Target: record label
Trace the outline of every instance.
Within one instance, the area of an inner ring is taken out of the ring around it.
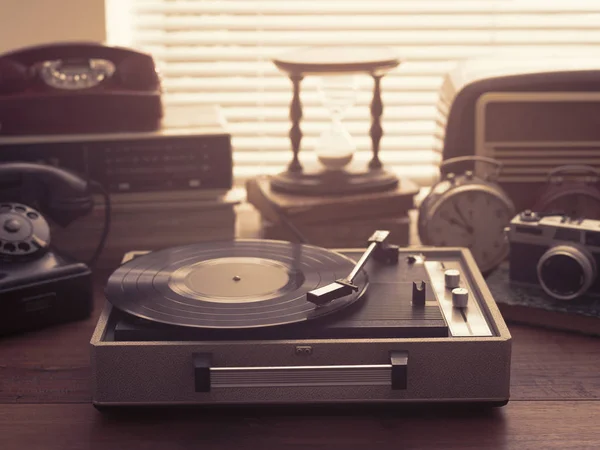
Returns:
[[[173,291],[197,300],[212,302],[238,303],[263,301],[275,297],[291,287],[289,285],[292,281],[296,287],[302,283],[301,273],[295,274],[284,264],[270,259],[247,257],[225,257],[197,263],[176,270],[170,279],[169,286]]]

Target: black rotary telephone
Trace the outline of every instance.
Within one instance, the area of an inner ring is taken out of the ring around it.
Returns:
[[[92,308],[91,268],[99,257],[107,237],[110,223],[110,199],[105,190],[97,183],[84,180],[77,175],[64,169],[41,164],[19,162],[0,164],[0,335],[41,327],[51,324],[87,317]],[[51,232],[46,217],[58,225],[64,227],[90,213],[94,205],[92,192],[97,190],[103,194],[106,202],[105,226],[98,246],[88,264],[76,261],[51,247]]]

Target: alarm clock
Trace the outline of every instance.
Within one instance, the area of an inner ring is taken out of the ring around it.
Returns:
[[[508,256],[508,244],[505,238],[505,229],[515,214],[515,208],[509,197],[495,181],[502,167],[501,163],[494,159],[481,156],[467,156],[448,159],[440,165],[441,180],[435,184],[419,206],[418,217],[418,232],[422,244],[426,245],[446,247],[468,247],[482,273],[490,272]],[[491,165],[495,170],[490,174],[478,177],[473,171],[468,170],[461,174],[454,174],[447,169],[456,163],[479,162]]]
[[[600,220],[600,171],[591,166],[583,165],[564,165],[554,169],[548,174],[547,183],[539,197],[539,199],[533,208],[534,211],[565,214],[571,217],[585,217],[591,219]]]

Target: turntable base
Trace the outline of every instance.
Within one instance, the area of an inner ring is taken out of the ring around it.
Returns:
[[[388,266],[371,260],[364,268],[368,278],[366,291],[338,310],[316,317],[278,325],[231,327],[182,326],[129,313],[107,302],[92,338],[93,403],[97,406],[174,405],[242,405],[439,402],[473,402],[501,405],[509,400],[511,337],[469,250],[448,248],[400,248],[398,264]],[[460,272],[460,287],[469,290],[468,307],[453,307],[451,290],[444,284],[444,271],[454,268]],[[144,261],[144,252],[130,252],[123,267],[135,268],[135,260]],[[362,255],[362,248],[331,253],[356,261]],[[413,283],[425,282],[425,298],[415,301]],[[237,304],[237,308],[265,306],[272,299]],[[278,269],[274,269],[275,290],[286,280],[277,280]],[[141,278],[148,271],[139,267],[136,271]],[[301,286],[291,290],[295,299]],[[254,299],[268,294],[254,292]],[[152,277],[162,277],[158,269]],[[220,307],[226,303],[212,302]]]

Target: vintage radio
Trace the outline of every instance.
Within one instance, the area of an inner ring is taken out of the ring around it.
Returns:
[[[446,76],[441,90],[438,107],[445,129],[443,157],[447,159],[459,156],[477,155],[493,158],[503,164],[498,181],[514,202],[517,210],[533,208],[550,172],[557,167],[569,164],[585,165],[600,169],[600,66],[591,55],[581,58],[540,54],[533,57],[498,56],[461,63]],[[478,174],[486,167],[474,164]]]

